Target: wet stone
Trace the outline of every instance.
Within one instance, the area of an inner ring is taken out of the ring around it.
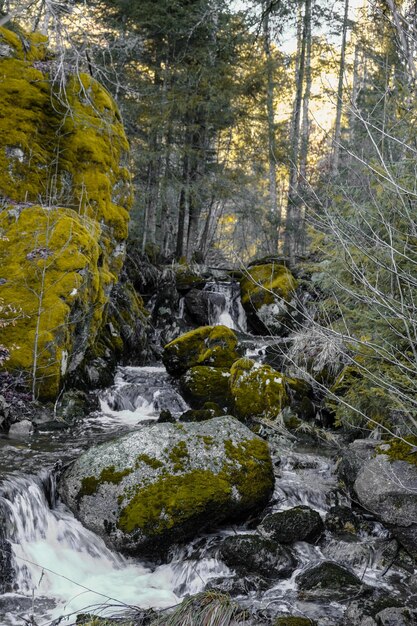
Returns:
[[[299,541],[316,542],[324,530],[324,526],[319,513],[306,506],[298,506],[287,510],[269,515],[264,519],[258,528],[259,532],[264,536],[280,543],[289,544]]]
[[[285,547],[272,540],[263,538],[256,535],[237,535],[228,537],[224,540],[220,546],[220,557],[229,568],[236,570],[238,574],[250,573],[258,575],[267,579],[284,578],[291,575],[296,566],[296,561],[291,552]]]
[[[318,565],[311,567],[297,576],[296,580],[300,590],[312,591],[329,589],[334,590],[343,591],[354,588],[359,588],[362,584],[359,578],[352,572],[334,562],[323,562]]]

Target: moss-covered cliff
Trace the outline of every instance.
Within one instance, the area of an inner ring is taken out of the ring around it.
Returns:
[[[128,145],[117,107],[105,89],[87,74],[74,74],[69,70],[60,74],[43,36],[0,28],[0,166],[2,173],[0,184],[0,299],[17,308],[15,323],[3,329],[1,342],[10,350],[10,358],[6,365],[10,371],[25,371],[35,394],[45,398],[55,398],[66,374],[75,371],[83,360],[87,350],[92,348],[106,320],[106,306],[123,264],[131,195],[129,173],[125,166]]]

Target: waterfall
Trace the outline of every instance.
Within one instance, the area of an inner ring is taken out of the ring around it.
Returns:
[[[108,548],[102,539],[82,526],[65,506],[56,497],[54,473],[44,471],[41,475],[12,477],[5,480],[0,487],[0,511],[5,520],[5,535],[11,546],[14,575],[14,597],[19,596],[28,598],[27,615],[33,614],[35,618],[59,619],[65,615],[73,624],[77,613],[95,610],[103,616],[117,613],[130,607],[153,608],[165,608],[177,604],[183,595],[201,591],[209,579],[229,573],[227,568],[215,559],[177,561],[151,568],[137,560],[128,559]],[[15,623],[11,620],[1,622],[2,626]]]
[[[217,281],[207,283],[204,289],[208,299],[208,313],[209,325],[224,325],[236,331],[247,332],[247,328],[246,315],[241,303],[239,284],[235,282]]]

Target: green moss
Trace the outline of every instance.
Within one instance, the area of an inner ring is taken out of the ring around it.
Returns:
[[[114,466],[110,466],[103,469],[98,477],[92,476],[84,477],[82,481],[80,490],[76,497],[79,501],[82,497],[95,494],[100,484],[104,482],[115,484],[119,484],[124,477],[132,473],[133,470],[128,468],[120,471],[116,470]]]
[[[77,337],[84,350],[92,347],[105,321],[104,313],[112,286],[117,280],[123,260],[123,254],[115,254],[115,246],[126,237],[131,195],[129,173],[123,165],[128,147],[117,107],[106,90],[88,75],[69,76],[65,91],[57,99],[47,73],[51,56],[47,49],[47,39],[39,34],[0,28],[0,41],[9,48],[9,56],[0,58],[0,197],[5,207],[0,214],[0,231],[3,236],[0,242],[0,278],[4,278],[0,296],[5,302],[21,309],[16,326],[9,326],[3,340],[12,353],[7,368],[24,371],[33,377],[33,365],[36,353],[37,394],[44,399],[54,399],[57,395]]]
[[[146,454],[140,454],[137,458],[135,466],[136,468],[140,467],[140,463],[144,463],[150,467],[155,470],[160,468],[164,465],[161,461]]]
[[[196,366],[189,369],[185,375],[180,378],[180,385],[182,393],[188,402],[193,406],[197,408],[203,407],[207,402],[211,403],[215,403],[224,407],[231,406],[232,400],[229,388],[229,380],[230,374],[227,368],[218,368],[206,366]]]
[[[238,489],[240,506],[249,508],[259,505],[260,500],[266,503],[267,498],[273,490],[274,481],[272,465],[269,453],[268,444],[262,440],[254,439],[235,446],[231,440],[224,443],[228,460],[219,472],[197,469],[180,476],[165,475],[153,484],[137,489],[137,493],[127,490],[125,494],[129,501],[120,512],[118,527],[127,534],[139,529],[151,537],[158,536],[174,527],[178,530],[182,527],[186,528],[189,522],[201,518],[202,524],[207,525],[210,521],[210,517],[217,519],[230,513],[233,489]],[[171,461],[183,463],[189,456],[185,446],[178,444]],[[207,446],[211,443],[207,438]]]
[[[172,468],[174,472],[185,471],[189,463],[190,458],[187,446],[184,441],[181,441],[173,447],[168,453],[168,457],[173,464]]]
[[[234,403],[234,412],[240,418],[247,418],[253,416],[260,415],[274,419],[289,402],[289,398],[285,386],[285,377],[277,371],[267,365],[259,366],[249,359],[244,358],[235,362],[231,369],[230,388]]]
[[[410,464],[417,466],[417,436],[409,436],[402,439],[396,438],[385,442],[376,448],[377,453],[387,455],[393,461],[405,461]]]
[[[255,438],[235,445],[231,440],[225,441],[225,451],[228,458],[231,462],[228,470],[232,477],[234,484],[238,489],[243,502],[249,503],[255,501],[258,493],[272,493],[274,486],[274,478],[268,443],[260,438]],[[240,468],[236,469],[236,462]],[[258,471],[261,466],[263,471]]]
[[[173,527],[186,523],[188,519],[205,515],[210,506],[219,507],[226,504],[230,498],[231,486],[228,481],[220,475],[216,475],[207,470],[195,470],[183,476],[169,476],[139,491],[121,511],[118,526],[123,532],[130,533],[139,528],[146,532],[150,536],[156,536]]]
[[[183,375],[189,368],[200,365],[229,368],[235,360],[239,358],[237,346],[237,338],[234,332],[228,328],[220,325],[221,326],[204,326],[184,334],[168,344],[164,347],[163,360],[168,372],[174,375]]]
[[[259,265],[250,268],[247,273],[240,281],[242,302],[244,307],[251,307],[258,311],[263,305],[274,303],[277,297],[286,301],[290,300],[298,284],[289,270],[283,265],[272,263],[271,264]]]

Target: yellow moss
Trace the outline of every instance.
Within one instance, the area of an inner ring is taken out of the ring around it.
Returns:
[[[297,282],[288,269],[283,265],[273,263],[269,264],[255,266],[249,269],[247,274],[240,281],[242,301],[243,306],[251,306],[257,310],[266,304],[272,304],[277,296],[288,302],[297,286]]]
[[[0,28],[1,57],[0,64],[0,194],[6,207],[0,214],[0,232],[10,240],[1,242],[1,254],[4,283],[0,287],[5,302],[21,308],[24,313],[15,326],[4,329],[4,343],[12,348],[12,355],[7,367],[29,371],[33,368],[33,348],[37,333],[40,339],[38,355],[39,394],[53,398],[59,389],[61,364],[71,352],[74,332],[78,325],[85,325],[85,348],[91,346],[104,322],[103,313],[123,263],[123,250],[115,247],[126,239],[131,198],[130,176],[125,166],[128,145],[117,107],[108,92],[88,75],[69,77],[66,87],[57,98],[48,73],[50,55],[44,35]],[[38,298],[43,273],[45,281],[41,307]],[[47,248],[45,259],[32,251]],[[38,204],[54,207],[49,211]],[[40,318],[38,334],[35,321]]]
[[[7,238],[0,241],[0,294],[4,301],[19,308],[22,312],[15,324],[2,329],[2,341],[10,350],[10,359],[7,364],[8,369],[31,371],[33,365],[36,334],[38,338],[37,356],[38,364],[36,375],[39,394],[44,397],[54,397],[59,388],[64,352],[71,353],[73,331],[78,322],[91,318],[89,341],[93,341],[98,328],[93,324],[95,307],[104,299],[97,263],[100,252],[96,237],[86,227],[79,216],[67,209],[47,209],[40,207],[30,207],[22,210],[17,218],[14,210],[3,210],[0,214],[0,229]]]
[[[238,418],[246,418],[259,415],[273,419],[277,417],[281,410],[290,403],[286,390],[285,377],[268,365],[260,366],[247,358],[242,358],[233,364],[230,371],[230,389],[234,402],[234,412]]]
[[[230,367],[234,361],[240,357],[237,347],[237,338],[234,332],[227,327],[219,325],[220,326],[206,326],[198,328],[182,335],[164,347],[163,361],[169,373],[176,375],[180,375],[184,373],[191,367],[198,365],[206,365],[216,367]]]

